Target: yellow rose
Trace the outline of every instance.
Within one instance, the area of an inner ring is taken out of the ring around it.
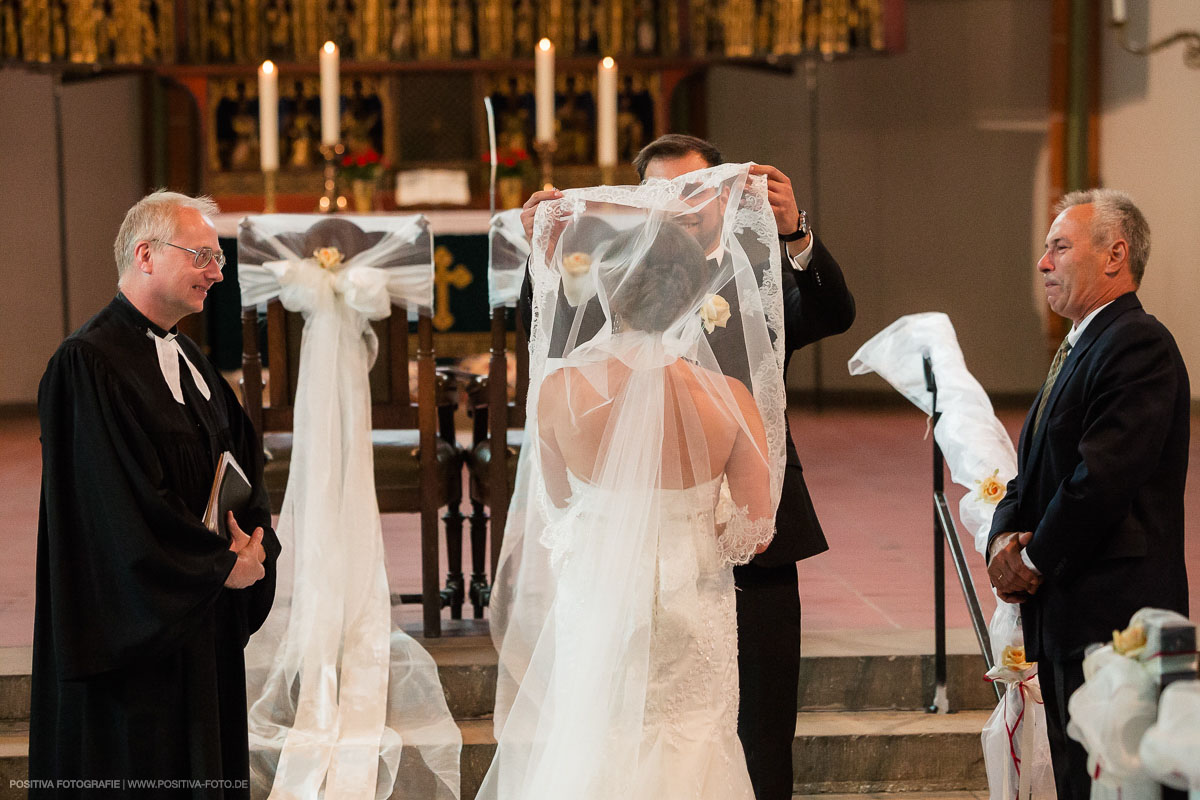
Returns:
[[[701,307],[699,313],[705,329],[710,335],[718,327],[725,328],[731,316],[729,303],[718,294],[713,294]]]
[[[1024,646],[1011,646],[1005,646],[1002,655],[1002,664],[1005,668],[1016,671],[1022,671],[1032,666],[1032,663],[1026,661]]]
[[[325,269],[331,269],[336,267],[341,264],[343,260],[343,256],[339,249],[335,247],[321,247],[314,251],[313,255],[321,267]]]
[[[998,480],[998,467],[991,475],[981,481],[975,481],[979,487],[978,494],[983,501],[993,505],[998,503],[1004,496],[1006,492],[1006,486]]]
[[[1133,658],[1138,656],[1146,645],[1147,641],[1145,629],[1140,625],[1131,625],[1123,631],[1113,630],[1113,649],[1116,653]]]
[[[563,271],[570,276],[576,277],[589,273],[592,264],[592,260],[589,254],[582,252],[573,252],[566,256],[563,261]]]

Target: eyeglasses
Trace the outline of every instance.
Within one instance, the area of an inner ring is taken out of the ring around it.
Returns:
[[[195,249],[180,246],[176,244],[162,240],[155,240],[162,244],[177,248],[194,254],[193,265],[196,269],[201,270],[205,269],[209,263],[215,260],[219,269],[223,269],[226,262],[226,258],[223,252],[214,250],[207,246]]]

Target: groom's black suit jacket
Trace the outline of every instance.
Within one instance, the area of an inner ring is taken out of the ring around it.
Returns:
[[[812,257],[808,268],[802,271],[794,269],[785,253],[781,279],[784,310],[785,372],[793,352],[810,343],[847,330],[855,318],[855,305],[839,265],[820,240],[814,235]],[[801,560],[825,551],[828,546],[806,485],[800,460],[789,429],[787,439],[787,457],[781,498],[776,521],[776,535],[768,549],[754,558],[752,564],[766,567],[779,566]],[[747,371],[740,365],[728,363],[737,358],[745,359],[739,314],[733,313],[726,329],[718,328],[708,337],[713,353],[727,374],[741,376]],[[598,305],[594,304],[586,312],[577,340],[584,341],[594,335],[604,323],[605,317]],[[530,330],[532,311],[532,284],[527,268],[518,308],[526,330]],[[732,305],[737,300],[723,289],[722,294]],[[567,302],[560,295],[559,304]]]
[[[1081,657],[1087,644],[1109,640],[1114,629],[1124,629],[1133,613],[1146,605],[1188,613],[1188,589],[1184,558],[1184,486],[1188,462],[1190,394],[1187,372],[1173,337],[1161,323],[1144,311],[1135,293],[1127,293],[1093,317],[1068,356],[1048,398],[1039,430],[1032,432],[1037,399],[1025,421],[1019,441],[1018,471],[996,509],[989,538],[1008,531],[1033,531],[1027,554],[1044,576],[1044,584],[1021,608],[1028,659],[1064,661]]]

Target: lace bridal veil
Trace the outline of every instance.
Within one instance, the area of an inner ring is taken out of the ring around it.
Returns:
[[[763,176],[750,176],[747,165],[729,164],[639,186],[570,190],[537,210],[530,266],[534,289],[527,424],[492,602],[492,628],[500,658],[495,725],[498,751],[479,798],[651,797],[657,783],[648,774],[671,761],[665,751],[702,753],[679,743],[708,735],[693,722],[704,717],[726,733],[725,760],[742,759],[736,739],[736,661],[731,564],[746,562],[771,536],[784,463],[783,343],[780,252]],[[700,672],[673,669],[689,660],[719,662],[714,685],[700,685]],[[697,755],[692,766],[701,774],[710,755]],[[685,773],[691,769],[676,759],[670,768]],[[670,619],[693,620],[671,629]]]

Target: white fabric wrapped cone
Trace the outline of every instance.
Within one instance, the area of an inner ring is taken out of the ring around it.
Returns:
[[[953,481],[969,490],[959,503],[959,516],[980,555],[985,553],[993,514],[1004,487],[1017,473],[1016,453],[1009,435],[996,417],[986,393],[967,368],[951,322],[944,313],[930,312],[902,316],[859,348],[847,365],[853,376],[875,372],[926,414],[933,413],[932,396],[926,386],[923,356],[929,354],[937,384],[939,420],[933,433],[943,453]],[[991,800],[1011,800],[1020,785],[1025,789],[1022,797],[1053,798],[1055,793],[1037,674],[1007,681],[1006,693],[984,729],[982,736]],[[1005,648],[1024,645],[1018,606],[998,601],[997,606],[989,625],[994,661],[1001,665]]]
[[[243,305],[256,305],[277,296],[287,309],[304,314],[290,472],[277,532],[282,545],[275,605],[267,621],[246,647],[252,792],[258,797],[362,800],[400,795],[458,800],[461,737],[449,713],[432,658],[411,637],[391,628],[390,603],[374,480],[368,372],[378,349],[368,321],[389,316],[395,298],[429,314],[433,299],[432,240],[424,217],[372,218],[274,215],[244,220],[239,238],[239,268]],[[324,267],[313,255],[318,246],[337,247],[338,253],[324,252]]]

